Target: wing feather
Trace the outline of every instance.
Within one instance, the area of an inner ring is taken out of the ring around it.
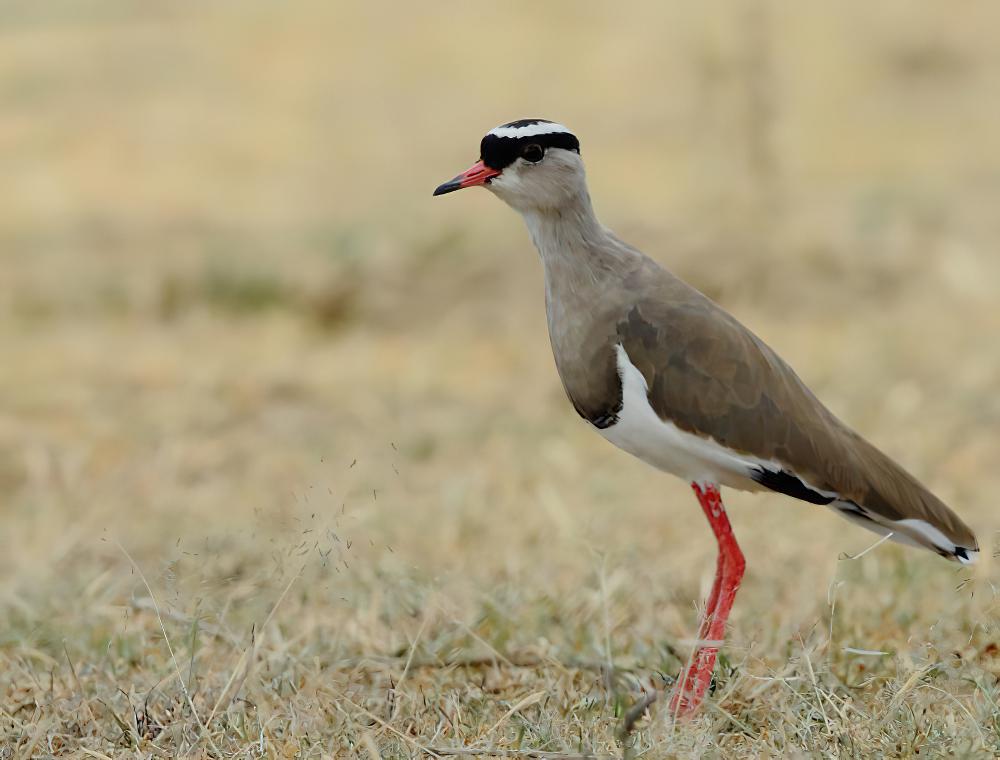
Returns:
[[[616,337],[648,383],[650,404],[660,417],[686,431],[711,438],[722,445],[762,460],[778,462],[784,474],[796,477],[812,489],[837,494],[839,500],[855,503],[878,523],[907,534],[906,526],[898,526],[900,520],[920,520],[939,530],[958,547],[976,550],[976,537],[957,515],[905,470],[839,420],[809,390],[794,371],[770,347],[707,297],[658,268],[635,272],[632,293],[640,292],[618,323]],[[907,533],[919,543],[937,549],[922,535]]]

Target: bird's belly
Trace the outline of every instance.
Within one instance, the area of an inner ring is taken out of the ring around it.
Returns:
[[[616,423],[598,431],[613,444],[654,467],[690,481],[709,482],[744,490],[759,490],[760,486],[748,474],[753,463],[750,459],[728,449],[709,438],[687,432],[660,418],[649,403],[646,382],[640,371],[631,362],[620,344],[617,348],[619,373],[622,384],[622,406]]]

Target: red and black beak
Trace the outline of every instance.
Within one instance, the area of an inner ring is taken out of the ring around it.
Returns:
[[[502,173],[485,165],[482,161],[478,161],[467,170],[449,181],[438,186],[433,193],[433,197],[469,187],[483,185]]]

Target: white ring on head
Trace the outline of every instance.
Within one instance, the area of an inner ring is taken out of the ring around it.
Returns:
[[[491,130],[488,134],[496,137],[505,138],[517,138],[534,136],[546,134],[565,133],[571,134],[570,130],[563,125],[557,123],[547,122],[540,122],[519,127],[503,126],[497,127]]]

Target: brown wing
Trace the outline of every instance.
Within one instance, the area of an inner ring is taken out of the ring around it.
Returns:
[[[643,292],[618,323],[618,337],[631,360],[647,380],[650,403],[659,416],[686,431],[710,438],[731,449],[782,465],[780,472],[761,475],[760,484],[819,504],[834,501],[823,493],[859,508],[858,514],[904,534],[909,532],[890,523],[915,517],[940,531],[959,548],[976,549],[975,535],[946,505],[889,458],[839,421],[809,390],[790,367],[761,340],[699,292],[661,270],[655,279],[648,270],[636,274],[633,285]],[[911,540],[939,551],[923,534],[909,536]]]

